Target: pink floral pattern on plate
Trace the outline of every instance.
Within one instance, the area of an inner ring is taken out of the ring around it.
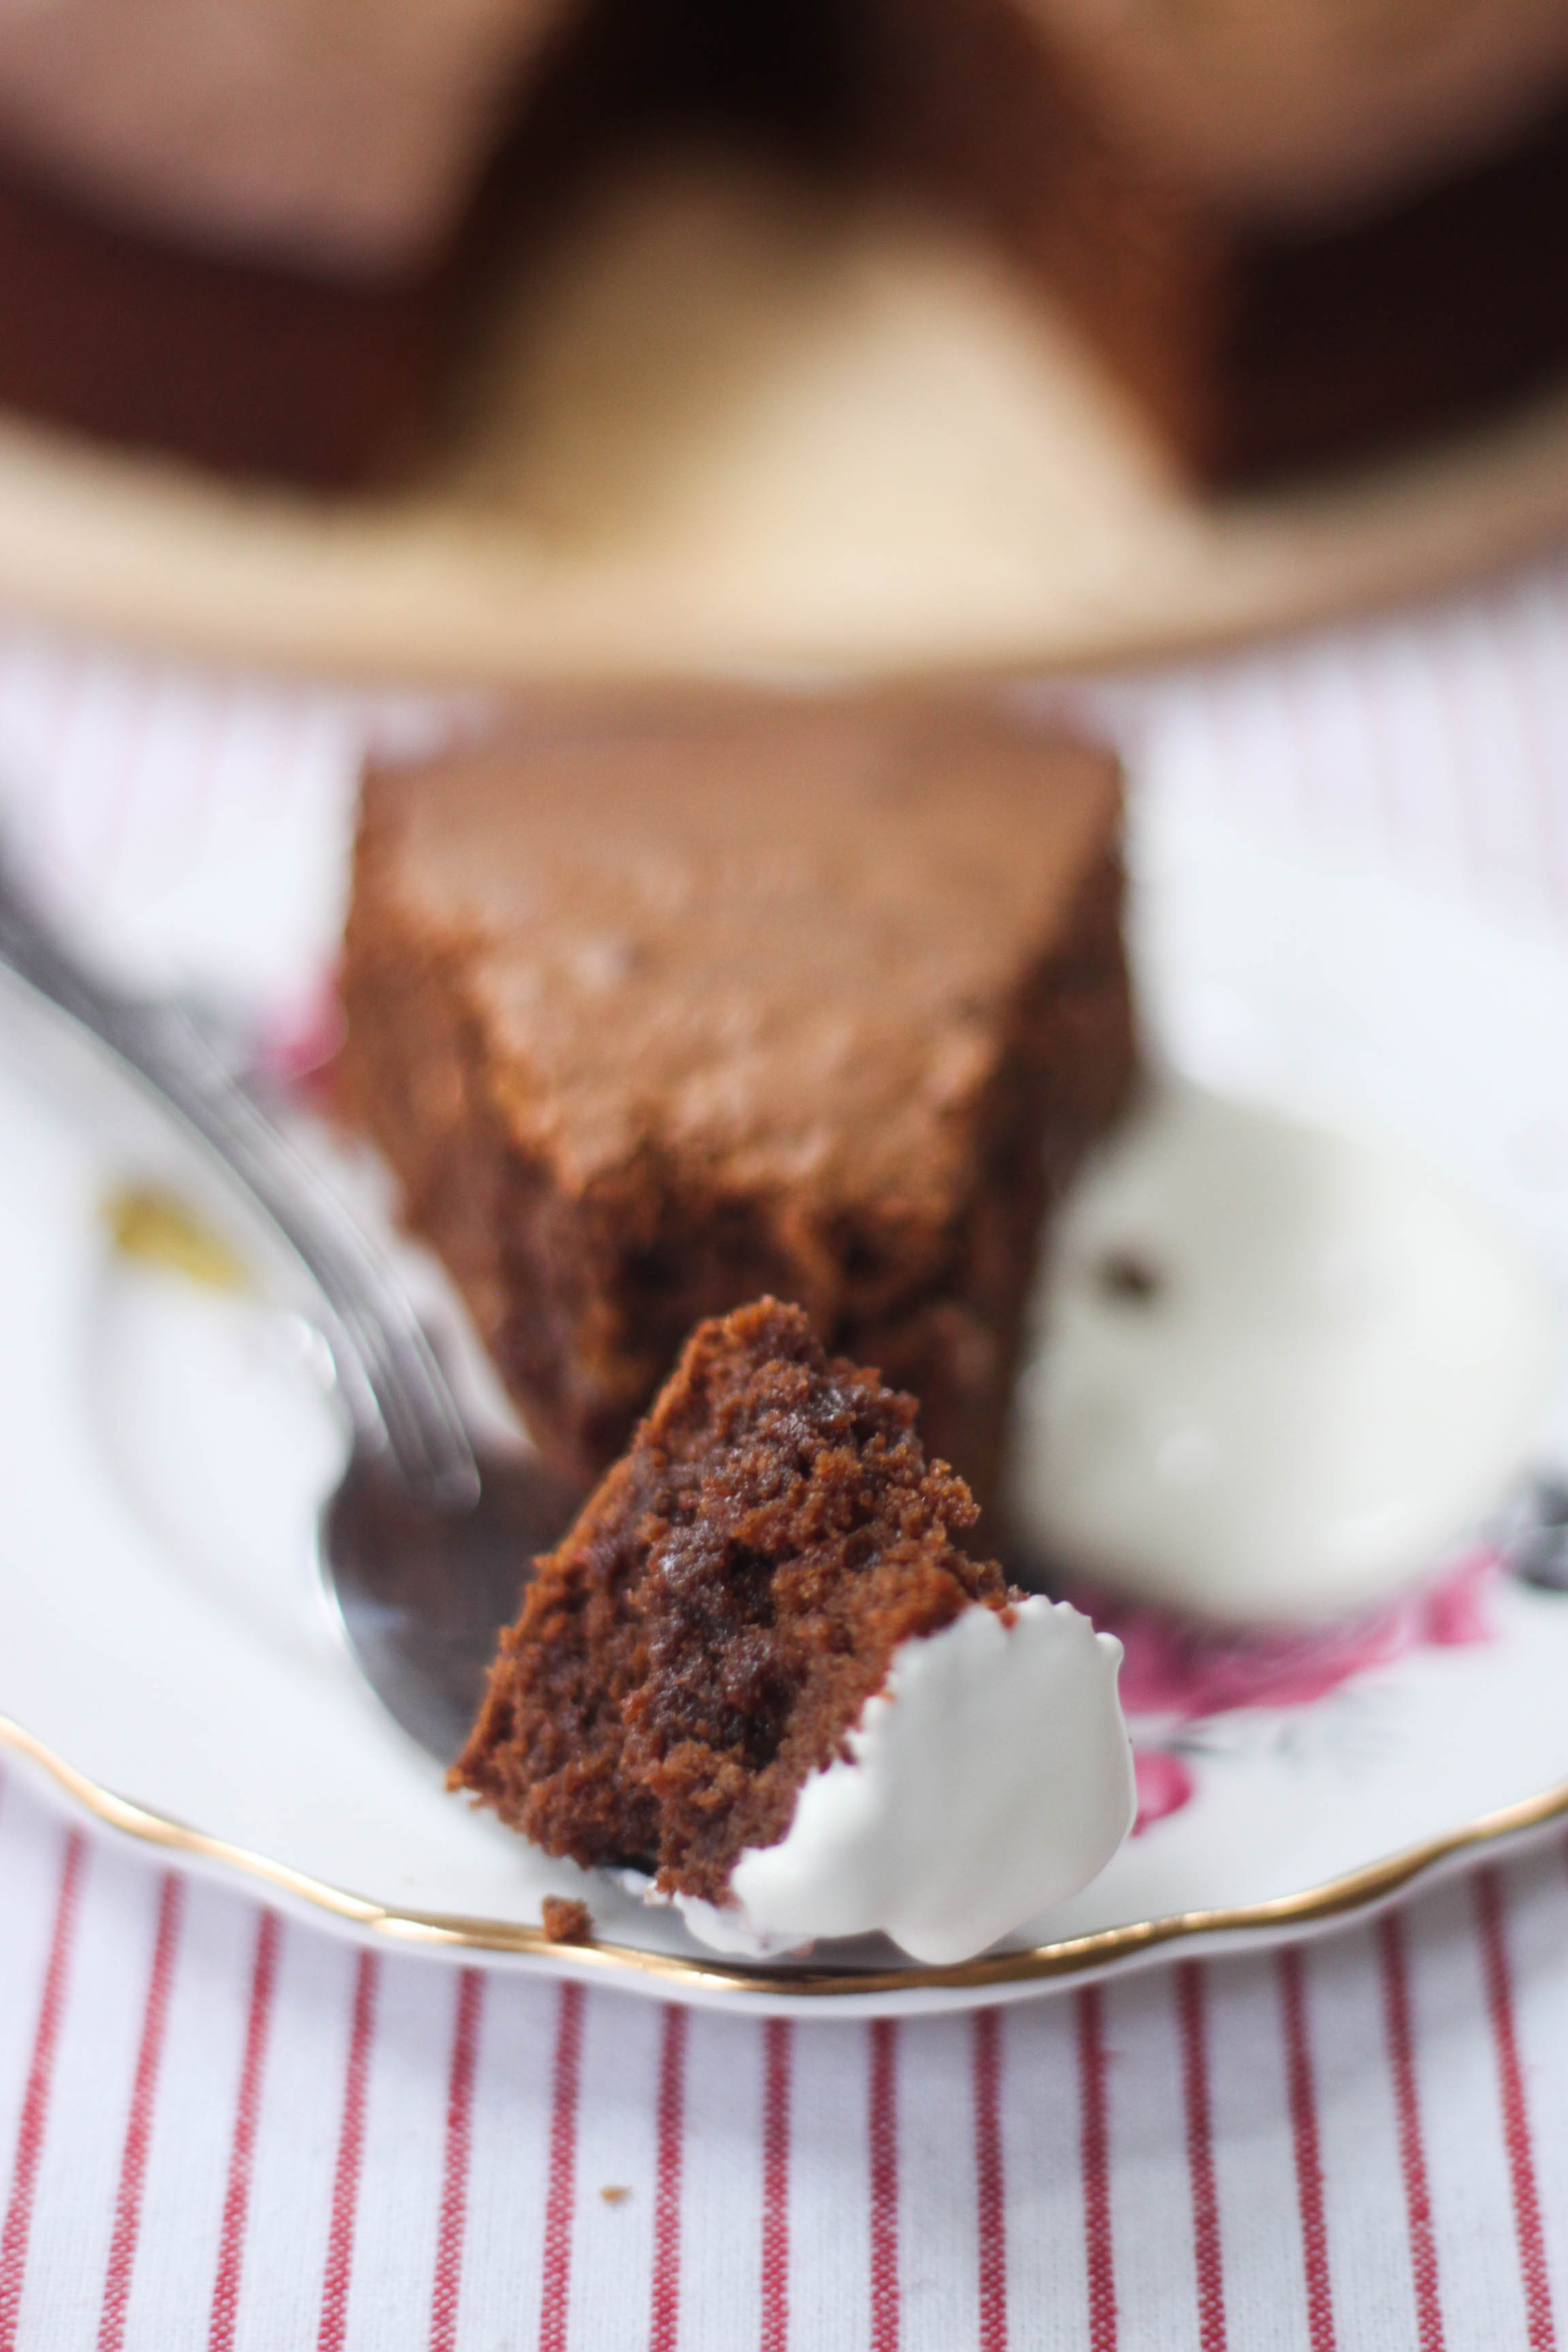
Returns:
[[[1237,1709],[1310,1706],[1354,1676],[1426,1646],[1450,1647],[1489,1640],[1493,1631],[1488,1599],[1505,1569],[1501,1553],[1489,1546],[1379,1610],[1327,1626],[1230,1630],[1098,1595],[1071,1594],[1099,1627],[1118,1636],[1125,1650],[1120,1691],[1130,1718],[1155,1718],[1170,1729]],[[1178,1811],[1196,1793],[1196,1779],[1185,1758],[1157,1737],[1133,1745],[1139,1803],[1134,1836]]]

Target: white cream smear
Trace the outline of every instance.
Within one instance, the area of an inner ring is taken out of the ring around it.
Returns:
[[[1054,1566],[1131,1598],[1237,1624],[1328,1620],[1375,1603],[1440,1562],[1498,1500],[1530,1455],[1557,1349],[1557,1318],[1543,1282],[1481,1209],[1402,1153],[1168,1081],[1140,1110],[1076,1190],[1058,1223],[1040,1298],[1044,1345],[1020,1384],[1009,1505],[1020,1536]]]
[[[1016,1606],[1010,1623],[991,1608],[972,1604],[939,1633],[900,1644],[882,1689],[868,1699],[841,1756],[804,1782],[787,1834],[775,1845],[744,1850],[731,1876],[731,1901],[721,1906],[678,1897],[688,1927],[719,1952],[753,1956],[795,1948],[815,1939],[883,1932],[921,1963],[963,1962],[1086,1885],[1109,1863],[1131,1827],[1135,1808],[1131,1746],[1115,1688],[1122,1647],[1070,1606],[1033,1596]]]

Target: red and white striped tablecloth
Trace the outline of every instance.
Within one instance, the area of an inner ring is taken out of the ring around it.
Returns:
[[[1568,2262],[1568,1856],[1563,1845],[1458,1882],[1381,1922],[1259,1959],[1182,1964],[1005,2010],[930,2021],[761,2022],[356,1948],[90,1839],[11,1782],[0,1795],[0,2346],[89,2352],[364,2347],[363,2352],[1003,2352],[1003,2347],[1145,2352],[1550,2348]]]
[[[973,2019],[763,2023],[353,1948],[82,1832],[13,1774],[0,1782],[0,2352],[274,2352],[274,2347],[448,2352],[1454,2352],[1552,2347],[1568,2282],[1568,1851],[1561,1841],[1458,1880],[1384,1921],[1261,1958],[1178,1965]],[[1309,831],[1319,843],[1542,922],[1568,922],[1568,563],[1440,609],[1089,694],[1135,766]],[[252,857],[259,893],[288,890],[289,828],[342,828],[359,745],[425,723],[419,706],[185,672],[16,630],[0,637],[0,807],[10,833],[106,939],[243,989],[286,991],[263,924],[231,971],[201,928],[203,857]],[[294,958],[329,951],[336,906],[325,890],[287,907]]]

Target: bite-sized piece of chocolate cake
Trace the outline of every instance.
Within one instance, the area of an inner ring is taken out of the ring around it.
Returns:
[[[767,1297],[699,1328],[626,1456],[608,1473],[559,1549],[539,1562],[517,1625],[504,1631],[481,1715],[451,1777],[552,1856],[648,1874],[654,1895],[678,1901],[697,1934],[721,1948],[762,1950],[821,1936],[886,1930],[921,1958],[964,1958],[1087,1882],[1113,1853],[1131,1818],[1130,1755],[1114,1689],[1121,1648],[1067,1606],[1009,1592],[1002,1570],[961,1549],[979,1513],[963,1481],[921,1446],[913,1401],[844,1359],[828,1360],[801,1311]]]
[[[1128,981],[1121,938],[1120,793],[1115,761],[984,710],[921,699],[718,698],[581,716],[366,781],[343,966],[345,1094],[401,1179],[406,1219],[445,1258],[542,1452],[565,1472],[588,1479],[617,1454],[696,1320],[767,1291],[802,1303],[825,1339],[922,1395],[929,1443],[982,1488],[993,1475],[1042,1216],[1121,1100],[1134,1059]]]
[[[861,47],[862,104],[874,142],[1000,232],[1072,311],[1195,469],[1215,481],[1242,481],[1377,448],[1471,415],[1546,377],[1568,357],[1568,271],[1562,266],[1568,205],[1568,9],[1551,0],[858,0],[847,21]]]

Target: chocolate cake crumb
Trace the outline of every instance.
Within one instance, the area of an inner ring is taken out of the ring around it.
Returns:
[[[833,1762],[906,1639],[935,1633],[976,1601],[1005,1613],[1010,1597],[1002,1570],[959,1548],[979,1516],[970,1491],[944,1462],[929,1462],[914,1427],[916,1401],[884,1386],[876,1372],[826,1355],[801,1309],[769,1297],[700,1326],[626,1456],[608,1473],[562,1545],[539,1563],[518,1623],[503,1633],[480,1717],[450,1777],[547,1852],[587,1865],[634,1866],[654,1874],[659,1890],[722,1904],[737,1856],[785,1836],[804,1779]]]
[[[586,1943],[593,1939],[593,1921],[588,1906],[581,1900],[551,1895],[544,1897],[542,1906],[542,1917],[544,1935],[550,1942],[557,1944]]]

